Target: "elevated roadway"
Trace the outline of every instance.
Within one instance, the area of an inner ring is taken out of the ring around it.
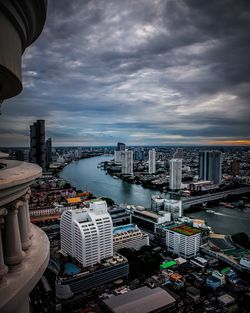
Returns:
[[[250,184],[249,186],[223,191],[214,193],[210,193],[200,196],[195,196],[186,198],[182,198],[182,205],[183,209],[186,209],[193,205],[203,204],[204,203],[217,200],[223,199],[230,195],[235,195],[244,194],[250,192]]]

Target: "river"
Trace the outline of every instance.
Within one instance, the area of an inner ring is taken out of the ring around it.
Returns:
[[[150,208],[151,202],[151,195],[156,194],[160,194],[160,192],[143,187],[139,185],[127,183],[119,179],[114,179],[111,175],[106,175],[105,171],[97,168],[99,162],[110,160],[114,157],[104,155],[74,162],[65,167],[61,173],[61,177],[68,181],[73,186],[82,190],[87,190],[98,196],[108,197],[114,200],[116,204],[124,203],[128,204],[141,205],[146,208]],[[245,232],[250,236],[250,209],[244,209],[244,210],[224,208],[224,206],[218,206],[211,208],[207,208],[200,211],[184,214],[196,218],[205,219],[215,232],[229,234],[239,232]],[[205,210],[210,209],[216,213],[210,213]]]

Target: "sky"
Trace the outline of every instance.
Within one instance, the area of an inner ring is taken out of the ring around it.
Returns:
[[[29,126],[37,119],[45,119],[47,136],[52,138],[54,146],[65,146],[114,145],[119,141],[132,145],[235,145],[250,144],[250,0],[232,0],[164,0],[89,0],[50,0],[46,25],[39,39],[24,52],[22,65],[23,71],[23,90],[21,94],[4,102],[0,119],[0,146],[29,146]]]

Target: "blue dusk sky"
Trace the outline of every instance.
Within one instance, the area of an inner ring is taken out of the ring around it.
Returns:
[[[52,138],[54,145],[115,145],[118,140],[131,145],[179,145],[250,144],[250,0],[177,0],[113,0],[50,0],[46,25],[39,39],[25,51],[23,58],[23,90],[21,94],[4,102],[0,119],[0,138],[1,146],[29,146],[29,125],[37,119],[45,119],[47,136]]]

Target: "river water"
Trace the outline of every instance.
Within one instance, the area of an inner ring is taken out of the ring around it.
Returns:
[[[65,167],[62,172],[61,177],[68,181],[73,186],[79,189],[90,191],[96,196],[108,197],[114,200],[116,204],[124,203],[128,204],[141,205],[146,208],[150,208],[151,202],[151,195],[156,194],[160,194],[160,192],[143,187],[139,185],[127,183],[119,179],[115,179],[97,167],[100,162],[109,160],[113,158],[113,156],[104,156],[104,155],[74,162]],[[219,205],[212,208],[208,207],[200,211],[183,214],[196,218],[205,219],[215,232],[230,234],[238,232],[245,232],[250,236],[250,209],[246,209],[242,210],[225,208]],[[215,213],[210,213],[205,210],[210,209]]]

